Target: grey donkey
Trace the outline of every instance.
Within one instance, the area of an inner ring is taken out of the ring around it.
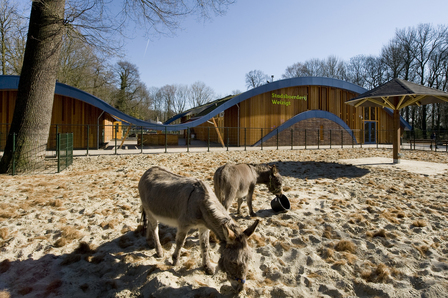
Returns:
[[[214,174],[214,185],[215,193],[218,199],[223,205],[227,211],[236,197],[238,200],[238,207],[237,212],[241,215],[241,205],[244,198],[246,199],[250,214],[252,217],[256,216],[252,206],[253,194],[255,189],[255,185],[263,183],[266,184],[270,192],[277,196],[282,195],[282,178],[275,165],[271,166],[260,164],[236,164],[228,163],[218,168]]]
[[[142,204],[142,217],[145,225],[147,223],[146,239],[149,244],[152,234],[158,257],[163,257],[163,251],[160,243],[158,229],[158,222],[177,228],[176,247],[172,257],[174,266],[178,266],[180,251],[191,228],[198,228],[202,259],[204,269],[207,274],[214,274],[214,269],[210,262],[208,253],[209,247],[209,230],[213,231],[220,241],[220,257],[217,268],[225,272],[233,288],[238,292],[243,289],[252,255],[251,249],[248,245],[247,240],[254,232],[259,222],[258,220],[244,231],[240,227],[230,216],[226,210],[218,200],[210,187],[198,179],[178,175],[156,166],[149,169],[142,175],[138,187]]]

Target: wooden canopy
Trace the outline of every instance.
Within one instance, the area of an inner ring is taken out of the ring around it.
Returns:
[[[448,93],[440,90],[423,86],[400,79],[396,78],[378,87],[364,93],[346,102],[346,103],[355,107],[372,107],[377,106],[391,108],[394,112],[393,162],[398,164],[400,160],[400,119],[399,110],[408,106],[415,105],[419,106],[434,103],[448,102]]]

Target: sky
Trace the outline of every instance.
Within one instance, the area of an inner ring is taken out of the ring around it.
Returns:
[[[270,76],[274,74],[274,80],[280,80],[288,66],[314,58],[325,59],[331,55],[348,62],[350,58],[361,54],[379,56],[382,48],[394,37],[396,30],[416,26],[421,23],[430,23],[435,26],[448,24],[448,1],[444,0],[374,0],[276,0],[237,0],[235,4],[230,5],[225,15],[213,17],[210,21],[197,21],[196,17],[189,17],[181,22],[181,30],[177,30],[174,37],[163,36],[147,38],[137,36],[127,41],[124,59],[136,65],[139,69],[141,81],[149,87],[161,87],[168,84],[190,85],[197,81],[201,81],[214,90],[217,98],[232,94],[234,90],[246,91],[245,75],[252,70],[260,70]]]

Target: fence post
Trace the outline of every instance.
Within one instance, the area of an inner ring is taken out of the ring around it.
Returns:
[[[293,130],[291,127],[291,150],[293,150]]]
[[[415,130],[413,130],[414,144],[414,149],[415,151],[415,146],[416,142],[414,141],[416,141]]]
[[[57,136],[59,132],[59,125],[56,125],[56,143],[57,141],[58,136]],[[57,157],[56,155],[57,159],[59,155],[59,150],[58,149],[56,153]]]
[[[57,145],[56,143],[57,157],[57,171],[59,174],[60,170],[60,153],[59,155],[60,147],[60,135],[61,134],[57,133],[56,137],[56,141]]]
[[[330,140],[330,150],[332,147],[332,130],[331,129],[329,130],[330,136],[329,134]]]
[[[379,135],[379,131],[377,129],[376,132],[376,148],[378,149],[379,148],[379,144],[377,143],[379,143],[378,139]]]
[[[261,150],[263,150],[263,128],[261,128]]]
[[[167,153],[167,128],[165,125],[165,153]]]
[[[187,152],[189,152],[189,148],[190,136],[190,128],[187,127],[187,141],[186,139],[187,147]]]
[[[277,145],[276,143],[277,147],[277,151],[279,148],[279,142],[278,133],[278,129],[277,127],[276,134],[276,141]]]
[[[341,134],[341,148],[343,148],[343,135],[344,131],[342,130],[340,130]],[[352,132],[353,134],[353,131]]]
[[[65,157],[65,165],[64,169],[66,169],[68,166],[68,162],[69,156],[68,152],[69,142],[69,135],[67,132],[65,137],[66,139]]]
[[[210,126],[206,127],[208,128],[207,145],[207,152],[210,152]]]
[[[16,150],[16,134],[14,131],[13,136],[13,145],[12,154],[13,158],[12,165],[12,174],[14,177],[15,173],[16,156],[15,152]]]
[[[229,127],[227,127],[227,151],[229,151]]]
[[[364,130],[360,130],[360,148],[362,148],[362,146],[365,136],[365,132]],[[353,142],[354,144],[354,141]]]
[[[352,135],[352,148],[354,148],[354,139]]]
[[[305,151],[307,148],[307,132],[306,128],[304,132],[305,142]]]
[[[246,151],[246,129],[247,129],[245,126],[244,131],[244,151]]]
[[[89,139],[90,129],[90,125],[87,125],[87,147],[86,156],[90,155],[89,154]]]
[[[143,155],[143,126],[141,126],[140,137],[141,135],[141,152]]]
[[[317,132],[318,141],[317,139],[318,150],[319,148],[320,150],[320,129],[317,129],[318,134]]]
[[[114,131],[115,129],[115,154],[117,154],[117,140],[118,128],[118,124],[116,124],[115,127]]]

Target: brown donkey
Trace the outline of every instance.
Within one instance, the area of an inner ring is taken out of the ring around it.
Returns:
[[[238,198],[238,207],[237,212],[241,215],[241,205],[244,198],[246,198],[250,214],[252,217],[256,216],[255,212],[253,211],[252,202],[255,185],[263,183],[266,184],[270,192],[278,196],[282,194],[282,178],[275,165],[271,166],[254,164],[237,164],[227,163],[217,169],[214,175],[214,187],[216,195],[219,200],[224,206],[228,210],[234,199]]]
[[[188,232],[191,228],[198,228],[204,270],[208,274],[214,274],[214,269],[210,262],[208,253],[209,247],[209,230],[213,231],[220,240],[220,256],[218,268],[225,272],[234,289],[239,292],[243,289],[252,255],[251,249],[248,245],[247,240],[255,230],[259,221],[255,221],[251,226],[244,231],[239,226],[230,216],[226,210],[218,200],[209,186],[198,179],[178,175],[156,166],[147,170],[141,178],[138,187],[142,204],[142,217],[147,226],[146,238],[148,243],[152,234],[158,257],[164,256],[158,233],[158,222],[177,228],[176,247],[172,257],[174,266],[178,265],[180,252]]]

